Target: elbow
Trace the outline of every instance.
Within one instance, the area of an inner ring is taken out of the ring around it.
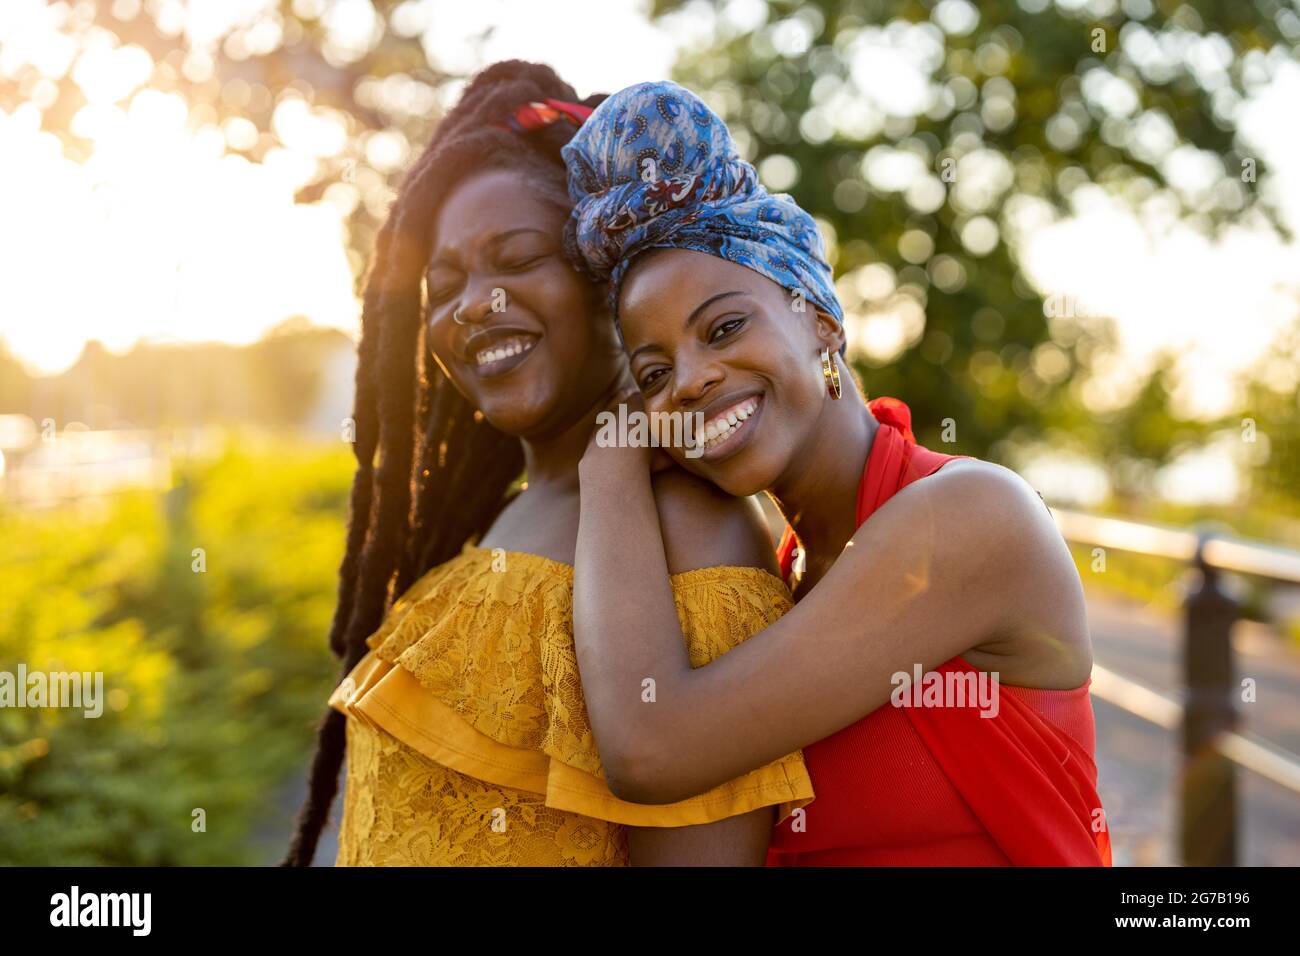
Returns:
[[[658,781],[634,768],[621,768],[616,771],[607,768],[606,779],[610,791],[617,799],[630,803],[652,805],[670,804],[679,799],[665,792]]]
[[[612,794],[619,799],[631,803],[654,805],[674,803],[694,795],[684,786],[684,782],[675,770],[670,752],[656,746],[651,742],[636,744],[624,742],[611,749],[609,753],[601,752],[607,786]]]
[[[630,803],[648,805],[660,805],[671,804],[687,798],[691,795],[668,781],[637,768],[627,768],[613,774],[607,770],[606,780],[611,793],[620,800]]]

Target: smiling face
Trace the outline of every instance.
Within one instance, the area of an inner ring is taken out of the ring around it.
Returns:
[[[525,438],[541,438],[569,427],[593,405],[624,362],[613,325],[603,311],[601,290],[578,274],[563,256],[560,237],[568,212],[544,198],[533,178],[512,170],[489,170],[462,180],[437,210],[426,280],[429,305],[427,344],[457,389],[499,430]],[[452,320],[457,309],[462,323]]]
[[[823,348],[835,353],[843,343],[842,325],[809,304],[799,313],[792,297],[776,283],[753,270],[709,254],[689,250],[669,249],[648,252],[632,266],[620,292],[619,317],[634,376],[650,412],[704,412],[706,442],[703,455],[689,459],[681,449],[669,449],[678,463],[734,495],[749,495],[776,485],[814,433],[829,397],[821,371],[820,354]]]

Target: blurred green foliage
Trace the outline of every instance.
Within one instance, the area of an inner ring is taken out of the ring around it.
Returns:
[[[1098,189],[1163,223],[1177,218],[1210,235],[1224,224],[1249,222],[1287,232],[1265,188],[1269,171],[1237,133],[1238,107],[1280,65],[1300,57],[1300,17],[1292,4],[1269,0],[1002,0],[971,5],[961,0],[753,0],[655,0],[652,16],[671,17],[687,7],[714,15],[676,64],[675,77],[707,98],[727,121],[748,159],[827,224],[837,278],[871,266],[868,282],[840,284],[847,311],[861,315],[897,307],[901,296],[913,298],[925,311],[914,338],[896,354],[856,364],[868,394],[903,396],[912,408],[920,442],[937,444],[945,418],[957,423],[957,447],[963,452],[1003,460],[1017,443],[1039,441],[1082,450],[1104,465],[1121,498],[1149,498],[1152,469],[1255,412],[1260,431],[1294,436],[1300,417],[1294,394],[1271,394],[1223,423],[1180,420],[1170,407],[1172,354],[1156,364],[1144,388],[1123,409],[1091,409],[1080,386],[1117,351],[1113,326],[1084,303],[1045,301],[1021,269],[1015,224],[1024,214],[1064,216],[1085,192]],[[1294,484],[1294,453],[1270,461],[1263,485]],[[1175,175],[1174,155],[1214,173],[1196,187]],[[895,185],[881,185],[872,168],[887,161],[908,172]],[[897,65],[918,65],[922,86]]]
[[[1,709],[0,714],[0,865],[233,865],[266,862],[266,851],[255,846],[257,829],[273,819],[281,827],[286,781],[301,770],[336,667],[324,641],[333,607],[352,464],[348,451],[289,444],[265,451],[228,449],[218,460],[179,467],[175,488],[163,495],[136,492],[35,515],[0,510],[0,670],[103,672],[106,704],[96,720],[75,709]],[[206,814],[206,833],[191,829],[197,807]],[[199,547],[206,571],[194,572]]]
[[[816,0],[654,0],[647,9],[661,24],[686,9],[675,75],[719,109],[748,159],[824,222],[849,313],[908,315],[901,348],[861,357],[856,368],[870,395],[894,394],[909,401],[922,443],[938,444],[947,419],[957,424],[955,450],[1017,465],[1019,452],[1037,445],[1084,455],[1104,468],[1117,497],[1106,507],[1132,513],[1150,503],[1157,468],[1252,418],[1264,439],[1245,464],[1251,506],[1300,513],[1295,486],[1300,415],[1292,375],[1268,371],[1266,364],[1300,363],[1300,338],[1241,383],[1242,402],[1219,422],[1181,419],[1173,406],[1179,354],[1160,355],[1121,408],[1101,407],[1084,393],[1121,352],[1114,329],[1088,302],[1045,302],[1022,268],[1018,234],[1034,218],[1067,216],[1099,191],[1140,212],[1155,232],[1177,220],[1209,235],[1226,223],[1281,231],[1275,175],[1239,129],[1243,105],[1300,57],[1300,8],[1291,0]],[[258,164],[286,144],[273,120],[278,104],[298,99],[348,131],[342,150],[319,158],[297,201],[316,202],[334,187],[359,198],[347,220],[349,259],[358,284],[406,163],[375,162],[377,135],[417,150],[440,120],[458,77],[429,55],[423,36],[439,28],[437,4],[373,0],[374,30],[362,43],[341,46],[330,25],[334,2],[275,0],[236,18],[223,34],[197,41],[179,26],[177,4],[77,3],[65,12],[60,29],[72,38],[140,46],[155,64],[147,86],[185,97],[190,128],[221,127],[233,120],[257,132],[227,143],[227,151]],[[198,421],[287,423],[305,410],[312,368],[288,357],[287,335],[251,357],[148,348],[116,362],[96,347],[55,384],[31,381],[0,348],[0,409],[92,422],[77,396],[91,393],[119,417],[147,427]],[[47,84],[26,64],[0,92],[0,109],[12,111],[40,91],[41,127],[59,137],[64,156],[83,162],[95,145],[73,119],[88,102],[71,70]],[[582,23],[573,42],[590,42],[595,23]],[[236,377],[242,388],[218,387]]]

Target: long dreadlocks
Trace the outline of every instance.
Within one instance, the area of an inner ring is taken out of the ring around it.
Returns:
[[[502,167],[519,170],[537,181],[545,198],[569,208],[561,150],[575,128],[562,121],[529,131],[505,122],[522,104],[553,99],[574,102],[577,94],[548,66],[515,60],[496,63],[475,76],[408,174],[378,238],[364,293],[354,407],[356,472],[352,486],[346,550],[340,569],[337,607],[330,630],[330,647],[342,662],[340,680],[365,656],[366,638],[378,628],[390,603],[430,568],[455,556],[471,535],[484,533],[506,502],[507,491],[524,466],[520,440],[496,430],[455,389],[424,347],[422,276],[429,252],[431,223],[438,204],[468,173]],[[345,746],[345,716],[329,707],[318,727],[307,797],[282,866],[309,866],[336,792]],[[596,106],[603,96],[589,97],[585,105]]]

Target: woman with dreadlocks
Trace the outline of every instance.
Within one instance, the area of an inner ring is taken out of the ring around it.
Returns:
[[[343,658],[343,676],[321,725],[307,799],[285,864],[309,865],[335,791],[345,746],[348,758],[339,865],[611,865],[653,863],[762,864],[772,826],[812,798],[811,784],[797,751],[691,799],[654,807],[621,801],[607,787],[583,700],[572,640],[572,574],[579,508],[577,467],[600,410],[631,381],[600,287],[576,272],[562,253],[562,229],[570,209],[560,151],[601,97],[582,103],[549,67],[509,60],[480,72],[439,127],[406,179],[378,241],[364,296],[355,410],[357,470],[331,646]],[[701,665],[744,641],[790,607],[763,525],[754,510],[679,470],[662,472],[654,483],[674,596],[690,657]],[[627,692],[653,702],[653,681],[638,679]],[[522,470],[528,481],[510,494]]]

